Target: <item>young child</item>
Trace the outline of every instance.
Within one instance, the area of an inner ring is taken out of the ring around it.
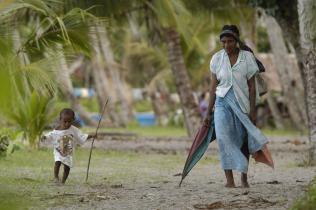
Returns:
[[[95,137],[87,134],[82,134],[80,130],[74,126],[72,124],[75,118],[75,114],[73,110],[68,108],[64,108],[60,113],[60,118],[58,126],[52,131],[44,135],[44,140],[45,139],[52,143],[54,148],[54,157],[55,161],[54,172],[54,178],[56,183],[60,183],[59,174],[60,165],[64,164],[64,172],[61,182],[63,185],[66,181],[70,171],[70,169],[73,165],[73,154],[76,144],[83,144],[87,139]]]

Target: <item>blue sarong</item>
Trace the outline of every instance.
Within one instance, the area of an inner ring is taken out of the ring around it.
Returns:
[[[220,157],[221,163],[223,170],[236,170],[240,172],[247,173],[248,169],[248,161],[244,154],[242,153],[241,149],[246,140],[247,141],[249,153],[252,154],[262,149],[264,145],[268,142],[267,139],[261,132],[250,120],[247,114],[242,111],[234,94],[233,88],[232,87],[224,97],[216,97],[214,118],[215,124],[215,130],[220,152]]]

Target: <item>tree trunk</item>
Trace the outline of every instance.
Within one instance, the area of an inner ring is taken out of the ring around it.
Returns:
[[[120,76],[120,71],[116,62],[114,58],[112,49],[111,48],[109,39],[107,33],[106,28],[101,26],[102,25],[98,25],[97,27],[96,25],[98,37],[100,41],[101,49],[102,50],[109,74],[113,82],[113,87],[114,85],[116,95],[117,95],[120,106],[120,108],[119,113],[123,124],[125,127],[128,122],[132,112],[128,103],[125,97],[125,94],[123,89],[122,80]]]
[[[272,114],[274,119],[275,124],[277,129],[284,129],[284,125],[283,122],[282,117],[276,103],[275,99],[271,93],[269,91],[267,94],[267,101]]]
[[[303,81],[303,92],[299,95],[304,96],[304,103],[300,103],[305,106],[301,111],[305,110],[303,115],[306,120],[305,123],[307,126],[307,113],[306,80],[304,62],[304,55],[302,52],[300,42],[299,21],[297,4],[297,0],[279,0],[267,5],[265,1],[257,1],[257,6],[264,8],[266,13],[274,16],[280,26],[281,26],[284,37],[294,48],[297,60],[297,63],[301,77],[300,79]]]
[[[70,103],[71,107],[74,111],[78,112],[81,118],[89,125],[95,126],[98,124],[90,118],[90,113],[85,110],[84,107],[82,107],[77,99],[73,94],[73,87],[69,72],[69,68],[68,68],[66,60],[64,56],[63,49],[62,45],[58,44],[57,47],[58,52],[59,50],[59,59],[60,63],[59,65],[60,69],[58,73],[57,74],[57,79],[60,85],[61,90],[63,94],[67,99]]]
[[[193,137],[194,136],[199,124],[201,120],[199,113],[198,107],[194,97],[190,82],[184,62],[182,50],[180,44],[180,38],[178,33],[175,29],[171,28],[167,28],[165,31],[165,35],[167,44],[168,54],[169,61],[171,65],[171,69],[175,80],[177,91],[180,97],[181,104],[184,115],[185,123],[189,137]]]
[[[100,47],[98,38],[96,34],[97,30],[94,26],[91,31],[90,36],[95,54],[93,55],[92,60],[92,72],[99,103],[100,109],[101,110],[107,99],[110,96],[109,91],[110,88],[108,79],[101,61],[102,61],[101,56]],[[121,122],[114,105],[113,106],[113,101],[109,100],[111,101],[108,103],[108,107],[106,110],[107,115],[109,116],[114,126],[118,126],[123,124]]]
[[[287,105],[291,119],[296,127],[302,131],[305,129],[304,122],[306,122],[306,116],[304,104],[302,101],[304,101],[303,94],[297,94],[296,92],[300,90],[294,85],[300,82],[296,77],[295,79],[291,77],[292,73],[290,72],[294,69],[290,69],[288,62],[288,52],[284,41],[282,37],[283,37],[282,32],[278,24],[273,17],[267,15],[266,22],[268,35],[274,57],[273,61],[278,73],[280,79],[283,92],[285,97],[285,101]]]
[[[316,93],[316,40],[316,28],[315,24],[316,18],[316,2],[313,0],[298,0],[298,8],[299,26],[300,32],[302,53],[304,57],[304,70],[306,86],[307,110],[309,122],[308,124],[309,130],[310,152],[310,163],[315,162],[316,156]]]
[[[140,30],[138,25],[133,14],[134,13],[128,13],[126,14],[129,25],[130,30],[132,34],[132,37],[133,41],[140,41],[141,37]]]

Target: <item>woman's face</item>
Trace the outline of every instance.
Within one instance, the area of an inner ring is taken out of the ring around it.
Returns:
[[[225,50],[227,54],[229,54],[233,53],[236,48],[237,48],[237,44],[236,40],[232,37],[228,36],[223,36],[225,37],[222,37],[221,41],[222,45]]]

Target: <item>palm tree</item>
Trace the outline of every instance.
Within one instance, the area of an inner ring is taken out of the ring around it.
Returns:
[[[274,61],[281,82],[282,90],[284,94],[285,103],[291,105],[287,106],[289,111],[290,117],[294,124],[299,130],[304,131],[305,127],[305,122],[307,121],[306,116],[304,103],[302,103],[303,93],[299,94],[299,87],[293,88],[292,82],[296,80],[299,85],[300,80],[292,77],[291,71],[294,71],[293,68],[287,65],[288,61],[288,51],[285,44],[280,26],[278,24],[272,16],[265,17],[267,28],[268,35],[270,42],[271,47],[274,57],[273,61]]]
[[[122,78],[121,78],[119,66],[115,60],[108,36],[106,27],[103,25],[98,24],[96,27],[97,32],[100,46],[101,46],[102,54],[104,57],[105,62],[107,66],[108,71],[114,87],[116,95],[118,99],[120,107],[119,112],[121,120],[123,126],[126,126],[127,122],[129,121],[130,115],[128,102],[127,102],[123,88]]]
[[[315,134],[316,126],[314,114],[316,113],[316,107],[314,97],[315,95],[316,83],[312,82],[315,77],[313,73],[315,70],[311,64],[316,60],[313,53],[315,48],[315,44],[310,37],[310,33],[314,27],[312,26],[313,22],[308,23],[308,21],[315,17],[314,5],[314,1],[289,0],[269,1],[250,0],[253,6],[263,8],[267,14],[272,15],[277,21],[281,27],[285,38],[292,45],[296,55],[301,76],[303,81],[304,87],[306,110],[308,120],[309,138],[311,146],[310,153],[310,161],[315,161],[315,146],[316,139]],[[300,41],[304,39],[304,43]]]
[[[2,67],[1,72],[2,80],[8,80],[9,82],[3,82],[4,90],[8,90],[8,94],[0,94],[5,104],[0,110],[10,120],[18,123],[32,145],[36,143],[35,139],[39,136],[48,121],[42,119],[48,115],[48,109],[51,100],[47,100],[48,97],[53,99],[57,89],[54,77],[55,69],[53,69],[60,60],[59,52],[55,48],[56,44],[60,43],[65,48],[72,51],[77,50],[88,52],[89,46],[85,41],[83,33],[88,19],[94,17],[85,11],[77,8],[73,9],[62,15],[57,14],[60,3],[52,1],[47,2],[36,0],[21,0],[21,1],[6,5],[0,9],[1,17],[1,22],[6,26],[2,30],[1,50],[2,49],[0,62]],[[24,37],[20,36],[19,29],[23,28],[25,24],[28,28],[27,33],[23,33]],[[6,37],[10,36],[14,38],[15,48]],[[25,13],[30,14],[31,19],[25,19]],[[23,54],[23,60],[17,59]],[[45,57],[48,52],[49,56]]]
[[[168,58],[176,85],[177,91],[180,97],[181,105],[183,112],[186,126],[188,134],[191,138],[194,135],[200,122],[200,117],[198,109],[197,102],[194,97],[193,92],[187,70],[185,64],[183,53],[180,41],[181,41],[181,37],[179,31],[185,36],[187,31],[184,23],[190,19],[190,13],[186,9],[184,4],[180,1],[172,1],[163,0],[159,1],[147,1],[146,4],[148,8],[152,10],[151,17],[153,22],[157,22],[159,26],[153,26],[158,28],[163,37],[165,41],[168,53]]]
[[[304,56],[304,62],[306,81],[307,110],[309,121],[308,125],[309,129],[309,137],[311,145],[310,152],[310,161],[315,162],[316,156],[316,94],[316,83],[315,85],[316,77],[316,45],[315,36],[316,32],[314,19],[316,19],[316,5],[315,1],[309,0],[298,0],[298,12],[300,33],[301,43],[302,52]]]
[[[103,64],[101,55],[102,57],[100,46],[99,39],[97,36],[97,31],[96,26],[92,27],[91,28],[90,39],[92,43],[93,47],[94,53],[92,57],[92,72],[95,84],[97,95],[99,100],[100,106],[101,108],[106,102],[107,98],[111,97],[110,96],[110,86],[108,78],[105,71],[105,67]],[[123,125],[123,123],[120,118],[113,104],[114,103],[109,103],[107,111],[107,113],[110,117],[111,121],[115,127],[116,126]]]
[[[160,1],[144,0],[131,2],[130,0],[127,4],[122,4],[118,1],[110,1],[102,2],[98,1],[88,2],[91,4],[96,4],[98,3],[104,6],[104,11],[102,12],[96,8],[98,14],[103,14],[107,13],[108,16],[114,16],[118,14],[124,14],[133,11],[139,12],[150,22],[159,23],[157,30],[161,30],[165,38],[168,50],[168,54],[169,60],[176,84],[178,93],[180,97],[184,114],[188,133],[191,137],[195,132],[200,119],[196,102],[194,98],[193,93],[187,71],[184,62],[182,49],[180,45],[180,40],[181,38],[178,32],[178,29],[183,32],[185,32],[184,21],[189,19],[189,14],[180,0],[171,1],[163,0]],[[149,28],[149,33],[153,32]],[[85,6],[89,6],[86,3]]]

